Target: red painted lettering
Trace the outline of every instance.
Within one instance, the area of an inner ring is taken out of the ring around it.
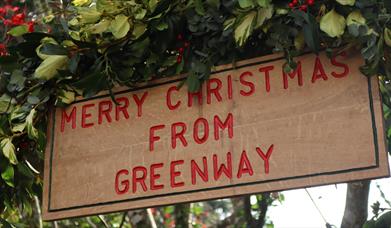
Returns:
[[[294,79],[294,78],[297,74],[298,81],[298,85],[301,86],[303,85],[302,67],[302,65],[300,61],[298,61],[296,69],[293,72],[287,73],[283,70],[283,81],[284,89],[287,89],[288,87],[288,75],[289,77],[289,78]]]
[[[129,100],[125,97],[118,97],[120,98],[116,98],[117,103],[115,110],[116,108],[116,112],[115,117],[116,121],[118,121],[120,117],[120,112],[122,112],[126,120],[127,118],[128,120],[129,116],[127,109],[129,105]],[[120,104],[122,103],[123,105]]]
[[[163,163],[159,163],[155,164],[152,164],[150,167],[150,189],[153,190],[157,190],[165,188],[163,184],[156,184],[156,180],[160,178],[161,176],[162,175],[158,174],[155,173],[156,169],[162,168],[163,167]]]
[[[253,75],[250,71],[246,71],[241,74],[239,80],[242,85],[249,87],[249,91],[240,90],[240,94],[243,96],[249,96],[253,94],[254,94],[255,90],[255,86],[252,82],[248,81],[245,80],[245,77],[248,76],[253,76]]]
[[[167,106],[170,110],[174,110],[178,108],[180,106],[181,102],[182,101],[177,101],[175,105],[172,104],[171,95],[172,92],[175,91],[179,91],[177,87],[178,86],[173,86],[169,88],[166,95],[166,102]]]
[[[142,115],[142,106],[148,94],[148,91],[147,91],[142,95],[141,99],[135,94],[133,94],[133,98],[137,105],[138,112],[137,112],[138,117],[141,117]]]
[[[110,101],[101,101],[100,103],[99,101],[98,108],[99,112],[98,113],[98,124],[102,124],[103,120],[103,114],[106,118],[106,119],[109,123],[113,121],[112,120],[110,114],[110,113],[112,109],[112,102]],[[106,105],[106,109],[105,107]]]
[[[184,146],[186,147],[187,146],[187,142],[184,136],[184,132],[185,133],[187,128],[185,124],[186,123],[180,122],[176,122],[178,123],[173,123],[171,127],[171,140],[172,148],[175,149],[176,147],[176,142],[178,138],[179,138],[183,145]],[[177,127],[181,127],[181,130],[179,131],[177,131]]]
[[[184,186],[184,182],[176,182],[175,178],[181,176],[181,171],[176,171],[176,166],[184,164],[184,161],[182,160],[175,160],[177,161],[172,161],[170,164],[170,184],[172,188]]]
[[[196,96],[198,100],[198,105],[202,105],[202,88],[199,88],[201,89],[197,92],[193,92],[195,93],[188,92],[188,107],[192,107],[193,103],[194,96]]]
[[[230,180],[232,177],[232,163],[231,152],[229,152],[228,151],[226,161],[227,159],[226,165],[223,163],[222,162],[218,168],[218,163],[217,156],[215,153],[213,156],[213,162],[214,176],[214,180],[218,180],[221,176],[223,172]]]
[[[64,109],[62,110],[61,127],[61,132],[63,132],[65,128],[65,122],[69,122],[72,121],[72,129],[75,129],[76,127],[76,106],[74,106],[69,116],[68,114],[67,116],[66,109]]]
[[[195,121],[193,131],[193,137],[196,143],[201,144],[203,144],[208,139],[209,133],[209,126],[208,121],[204,118],[199,118]],[[203,130],[204,134],[201,138],[199,135],[200,129],[199,130],[200,125],[203,125]]]
[[[116,174],[115,181],[115,190],[118,195],[120,195],[128,192],[129,188],[129,180],[125,179],[126,180],[123,180],[119,183],[120,176],[123,175],[127,175],[129,174],[128,170],[124,169],[120,169]],[[120,185],[124,187],[121,189],[120,190]]]
[[[150,128],[149,141],[149,147],[150,151],[153,151],[154,149],[154,142],[158,141],[160,138],[159,136],[155,136],[155,133],[153,133],[157,130],[163,129],[166,126],[164,125],[157,125],[155,126],[154,126]]]
[[[321,62],[319,57],[317,56],[315,60],[315,64],[312,79],[312,83],[313,83],[317,80],[321,78],[324,80],[326,80],[328,79],[323,67],[322,63]]]
[[[239,166],[237,174],[237,178],[241,178],[243,174],[247,173],[251,176],[252,176],[254,172],[253,171],[251,164],[248,158],[245,150],[242,151],[244,152],[242,152],[239,164]]]
[[[87,113],[87,109],[91,107],[95,106],[95,104],[86,104],[82,106],[82,118],[81,122],[82,124],[82,128],[86,128],[90,127],[94,125],[94,123],[86,123],[86,119],[92,116],[92,114],[91,113]]]
[[[137,190],[137,183],[141,183],[140,184],[144,192],[147,191],[147,187],[145,183],[145,180],[147,176],[147,170],[145,167],[141,166],[138,166],[133,168],[132,177],[132,190],[134,194]],[[138,177],[137,173],[140,172],[143,174],[139,177]]]
[[[259,156],[263,159],[264,163],[264,169],[266,174],[270,173],[269,172],[269,160],[271,155],[273,151],[274,145],[272,144],[267,151],[266,156],[264,153],[259,147],[256,147],[256,150]]]
[[[348,75],[350,70],[349,69],[348,65],[345,64],[337,61],[336,58],[337,56],[341,56],[346,57],[346,51],[345,53],[344,51],[339,54],[335,56],[332,57],[331,60],[332,65],[343,68],[343,72],[341,73],[337,73],[333,71],[331,74],[332,76],[336,78],[340,78],[344,77]]]
[[[270,92],[270,74],[269,72],[274,69],[274,66],[270,65],[272,66],[268,66],[259,68],[259,69],[260,72],[264,72],[265,74],[265,83],[266,91],[269,92]]]
[[[219,102],[222,101],[222,97],[220,93],[220,89],[222,88],[222,83],[219,79],[215,78],[212,78],[207,81],[207,104],[211,104],[212,96],[213,93],[214,95]],[[212,89],[212,84],[213,84],[217,85],[213,88]]]
[[[233,137],[233,117],[232,113],[229,113],[226,119],[223,123],[217,115],[214,116],[214,136],[215,140],[219,140],[220,135],[219,128],[222,130],[228,128],[228,137],[231,138]]]
[[[205,157],[203,157],[203,172],[200,168],[197,163],[193,160],[191,160],[191,174],[192,184],[195,185],[196,183],[196,173],[198,173],[198,174],[204,182],[208,182],[208,171],[207,158]]]

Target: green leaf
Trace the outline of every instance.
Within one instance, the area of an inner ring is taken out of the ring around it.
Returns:
[[[23,35],[27,33],[28,33],[28,26],[26,25],[21,25],[14,27],[7,32],[7,34],[12,35],[10,36],[18,37]]]
[[[79,7],[77,8],[78,14],[78,21],[82,24],[89,24],[96,23],[101,17],[101,13],[94,7]]]
[[[61,55],[51,55],[44,60],[35,71],[35,73],[34,77],[41,79],[48,80],[52,79],[57,73],[58,70],[62,70],[66,69],[69,60],[67,56]]]
[[[71,104],[74,100],[75,102],[75,92],[71,91],[63,90],[62,89],[59,93],[58,101],[64,104]]]
[[[320,29],[331,37],[339,37],[343,35],[345,30],[346,25],[346,21],[344,17],[339,14],[333,9],[322,17],[320,21]]]
[[[199,90],[200,88],[201,83],[196,74],[192,73],[189,73],[188,77],[187,75],[186,83],[190,92],[195,92]]]
[[[387,28],[385,28],[384,33],[384,39],[387,46],[391,47],[391,29]]]
[[[359,10],[356,10],[352,12],[348,15],[346,22],[347,26],[354,25],[352,24],[364,25],[366,24],[366,20],[363,16]]]
[[[107,32],[110,26],[111,22],[111,20],[107,19],[102,19],[99,23],[95,24],[89,28],[88,28],[87,32],[88,31],[93,34],[100,34],[104,32]]]
[[[254,5],[254,4],[253,0],[238,0],[239,6],[244,9],[244,8],[253,7]]]
[[[201,0],[194,0],[195,10],[198,14],[203,16],[204,14],[205,16],[206,11],[205,13],[205,9],[203,5],[203,1]]]
[[[132,33],[132,37],[134,40],[139,38],[139,37],[145,33],[146,29],[146,25],[142,23],[136,23],[134,26],[134,28]]]
[[[117,15],[110,25],[110,30],[115,38],[118,39],[122,38],[126,36],[130,29],[130,27],[129,18],[126,16],[122,14],[118,15]]]
[[[26,123],[28,136],[30,139],[34,139],[34,140],[38,138],[38,130],[33,126],[34,122],[34,119],[36,114],[36,110],[34,109],[32,109],[29,114],[26,118]]]
[[[1,175],[2,178],[6,183],[8,185],[11,187],[14,187],[14,169],[12,165],[11,164],[7,164],[9,165],[4,169],[6,170],[2,170]]]
[[[271,2],[271,0],[257,0],[258,5],[261,7],[269,7]]]
[[[258,28],[263,25],[266,20],[271,18],[273,16],[274,8],[271,6],[264,8],[260,8],[257,13],[257,17],[256,24],[255,23],[254,29]]]
[[[319,33],[318,25],[316,21],[316,18],[310,14],[304,14],[304,18],[306,22],[303,26],[303,32],[305,41],[307,45],[313,52],[318,53],[320,48]]]
[[[11,164],[16,164],[18,163],[15,152],[15,148],[12,142],[11,138],[5,138],[0,142],[0,146],[2,150],[5,157],[9,160]]]
[[[46,43],[42,45],[40,49],[40,53],[47,55],[67,55],[68,53],[67,49],[66,49],[63,47],[62,46],[51,43]]]
[[[0,219],[0,223],[2,226],[2,228],[15,228],[15,226],[14,226],[5,220],[1,218]]]
[[[354,5],[356,0],[335,0],[342,5],[346,5],[353,6]]]
[[[254,26],[256,20],[257,12],[253,11],[251,11],[245,15],[237,26],[234,31],[234,37],[236,42],[239,46],[243,46],[251,34],[253,30]]]

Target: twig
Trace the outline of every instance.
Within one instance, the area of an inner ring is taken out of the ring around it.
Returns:
[[[127,211],[123,213],[123,215],[119,228],[122,228],[126,219]]]
[[[106,228],[110,228],[110,227],[106,221],[105,220],[103,216],[104,215],[98,215],[98,217],[103,224]]]
[[[154,218],[152,213],[151,208],[146,209],[147,211],[148,217],[150,221],[151,225],[152,228],[157,228],[156,222]]]

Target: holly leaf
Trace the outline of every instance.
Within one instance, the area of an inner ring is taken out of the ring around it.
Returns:
[[[12,142],[11,138],[4,138],[0,143],[0,147],[2,151],[4,156],[9,160],[11,164],[16,164],[18,163],[15,152],[15,148]]]
[[[44,60],[35,71],[35,77],[40,79],[49,80],[53,78],[58,72],[58,70],[64,70],[67,66],[69,60],[67,56],[61,55],[51,55]]]

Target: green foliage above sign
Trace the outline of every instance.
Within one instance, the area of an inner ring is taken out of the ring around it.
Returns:
[[[110,90],[117,85],[134,87],[137,83],[181,73],[188,73],[186,84],[190,90],[198,90],[203,81],[207,80],[213,66],[274,52],[284,52],[286,57],[286,72],[296,68],[294,57],[308,50],[317,53],[324,49],[331,55],[341,49],[360,49],[365,62],[361,69],[365,75],[380,75],[385,111],[389,113],[391,103],[389,98],[391,73],[391,5],[389,0],[208,0],[148,0],[143,1],[101,0],[73,0],[72,4],[61,10],[52,9],[53,14],[43,17],[28,25],[20,21],[13,21],[5,27],[6,20],[0,20],[0,34],[8,38],[0,46],[0,149],[0,210],[5,219],[14,209],[29,212],[32,195],[39,195],[42,181],[36,169],[42,171],[42,156],[46,141],[45,134],[48,110],[54,105],[61,106],[71,103],[77,95],[90,97],[103,90]],[[390,129],[387,137],[391,137]]]

